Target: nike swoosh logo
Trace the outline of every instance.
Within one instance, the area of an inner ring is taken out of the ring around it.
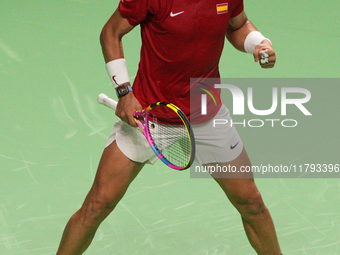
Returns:
[[[238,141],[238,143],[234,145],[235,146],[230,145],[230,149],[234,149],[239,143]]]
[[[185,12],[183,11],[176,13],[171,12],[170,15],[170,17],[174,17],[179,15]]]

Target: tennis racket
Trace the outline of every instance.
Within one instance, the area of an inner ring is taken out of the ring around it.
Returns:
[[[163,163],[169,167],[178,170],[183,170],[189,168],[194,160],[195,152],[195,146],[194,135],[189,121],[183,112],[176,106],[170,103],[161,102],[157,102],[140,111],[135,111],[135,120],[140,129],[143,133],[154,152]],[[110,108],[115,110],[117,106],[117,102],[103,93],[98,96],[97,101],[101,104],[108,106]]]

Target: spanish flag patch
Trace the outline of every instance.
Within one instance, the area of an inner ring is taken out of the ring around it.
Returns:
[[[218,4],[216,5],[217,13],[218,14],[223,14],[228,12],[228,3],[220,3],[222,4]]]

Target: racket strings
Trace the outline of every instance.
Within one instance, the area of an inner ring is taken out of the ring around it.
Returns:
[[[185,167],[188,163],[190,159],[191,155],[191,146],[190,137],[186,127],[182,120],[176,112],[166,106],[160,105],[151,110],[149,114],[149,119],[148,124],[150,133],[156,145],[165,158],[173,164],[179,167]],[[164,119],[171,123],[176,123],[175,125],[162,123]],[[162,116],[161,122],[157,116]],[[177,123],[182,123],[179,126]],[[153,110],[157,108],[157,111]]]

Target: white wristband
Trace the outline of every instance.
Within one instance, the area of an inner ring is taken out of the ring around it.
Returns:
[[[259,31],[251,31],[247,36],[244,42],[244,48],[247,53],[252,53],[254,52],[257,45],[261,44],[263,40],[268,40],[271,44],[271,41],[267,38],[262,35]]]
[[[129,78],[126,64],[126,60],[124,58],[120,58],[120,59],[113,60],[107,63],[106,65],[107,71],[114,86],[116,88],[122,84],[130,82]]]

